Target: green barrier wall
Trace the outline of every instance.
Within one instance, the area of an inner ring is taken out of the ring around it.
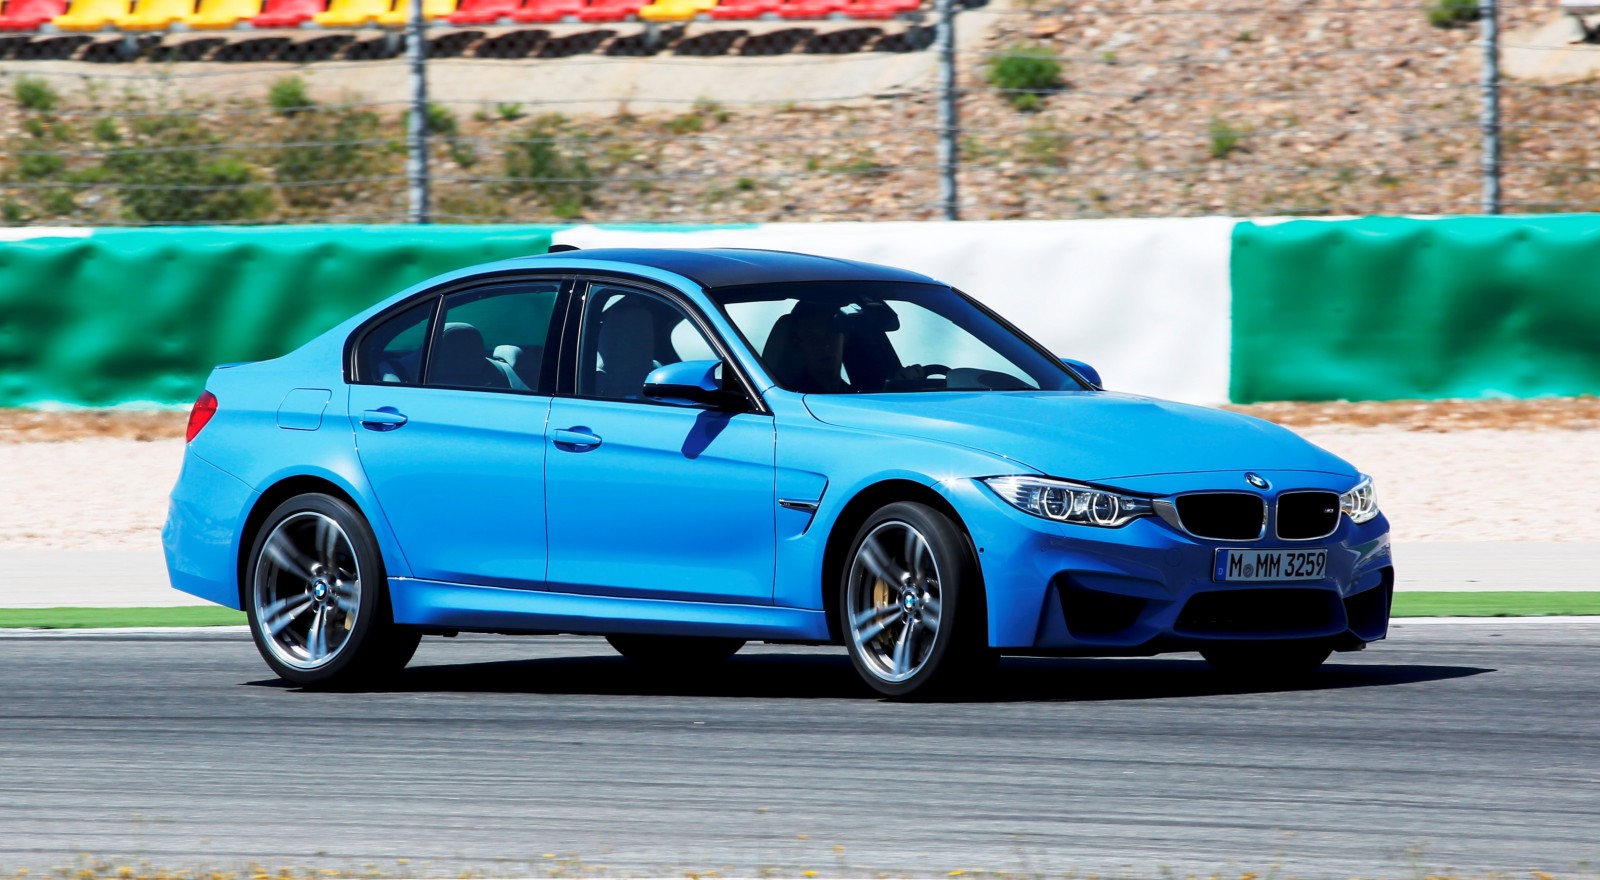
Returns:
[[[45,403],[103,405],[139,401],[179,404],[192,402],[214,364],[270,358],[285,353],[379,299],[439,273],[485,261],[546,252],[557,226],[295,227],[165,229],[100,231],[82,238],[42,237],[0,243],[0,407]]]
[[[1230,397],[1240,403],[1273,400],[1358,400],[1511,397],[1600,394],[1600,215],[1536,217],[1478,217],[1426,220],[1375,218],[1344,221],[1296,221],[1273,225],[1241,224],[1234,230],[1232,256],[1233,325]]]

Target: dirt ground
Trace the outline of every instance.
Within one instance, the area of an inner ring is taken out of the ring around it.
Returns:
[[[1588,514],[1600,492],[1600,398],[1519,401],[1331,404],[1266,404],[1235,409],[1283,423],[1372,475],[1397,544],[1416,541],[1600,541],[1600,518]],[[103,412],[50,413],[0,410],[0,487],[9,503],[0,506],[0,552],[9,549],[113,550],[157,549],[168,496],[182,460],[185,412]]]

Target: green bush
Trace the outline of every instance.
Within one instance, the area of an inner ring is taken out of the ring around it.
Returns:
[[[1011,47],[992,62],[988,69],[988,81],[1001,91],[1016,110],[1032,112],[1042,108],[1044,98],[1049,94],[1062,88],[1061,65],[1051,48],[1019,45]]]
[[[298,208],[327,207],[358,194],[362,186],[355,179],[382,176],[390,171],[394,161],[384,140],[381,119],[372,111],[345,109],[301,114],[288,122],[281,135],[284,145],[273,151],[270,160],[284,202]]]
[[[581,148],[574,151],[562,144],[561,117],[544,117],[530,124],[521,136],[507,145],[504,154],[507,191],[513,194],[529,193],[539,197],[558,219],[572,219],[582,215],[583,210],[593,204],[593,195],[600,184]]]
[[[275,112],[285,116],[293,116],[315,106],[314,101],[310,98],[305,81],[299,76],[285,76],[274,81],[269,88],[268,102]]]
[[[1243,148],[1241,142],[1249,134],[1247,130],[1235,127],[1219,117],[1213,116],[1208,127],[1210,156],[1215,159],[1222,159]]]
[[[1447,28],[1460,24],[1477,21],[1480,17],[1480,13],[1478,0],[1435,0],[1434,5],[1427,10],[1428,22],[1436,27]]]
[[[16,80],[13,87],[13,95],[23,109],[45,112],[54,110],[59,102],[59,96],[47,82],[39,78],[24,76]]]
[[[171,113],[138,118],[133,122],[126,146],[108,154],[102,164],[103,178],[117,185],[123,214],[128,219],[151,223],[193,223],[238,221],[262,217],[272,210],[271,192],[257,184],[256,172],[235,158],[216,158],[212,148],[220,139],[201,125],[195,115]]]

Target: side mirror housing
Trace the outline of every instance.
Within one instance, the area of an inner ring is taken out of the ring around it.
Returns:
[[[728,410],[745,410],[748,404],[741,393],[724,389],[717,375],[722,366],[720,360],[698,360],[681,362],[659,367],[647,376],[643,389],[643,396],[648,399],[677,406],[694,406]]]
[[[1100,375],[1096,369],[1082,361],[1064,357],[1060,359],[1064,365],[1091,384],[1094,388],[1103,390],[1104,386]]]

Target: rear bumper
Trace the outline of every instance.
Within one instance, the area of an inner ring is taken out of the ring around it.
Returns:
[[[182,469],[170,498],[168,515],[162,534],[169,577],[174,588],[214,603],[236,609],[240,608],[240,593],[237,573],[238,535],[258,495],[248,485],[195,455],[192,451],[186,451]]]

